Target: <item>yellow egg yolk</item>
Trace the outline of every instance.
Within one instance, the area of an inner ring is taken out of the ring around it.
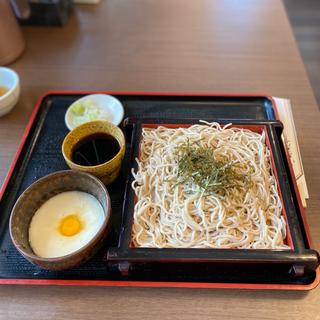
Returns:
[[[70,237],[71,236],[73,236],[79,233],[80,232],[82,227],[79,218],[74,214],[66,216],[62,219],[59,227],[59,231],[62,235]]]

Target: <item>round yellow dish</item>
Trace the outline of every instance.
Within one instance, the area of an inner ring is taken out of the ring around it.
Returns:
[[[120,128],[107,121],[94,121],[83,124],[71,131],[65,138],[62,145],[62,151],[64,159],[70,168],[76,170],[92,174],[100,179],[106,185],[110,184],[118,177],[125,152],[125,138]],[[73,159],[73,155],[75,148],[80,144],[78,143],[89,137],[95,135],[106,134],[116,139],[119,145],[119,150],[113,158],[103,163],[96,165],[84,165],[75,163]]]

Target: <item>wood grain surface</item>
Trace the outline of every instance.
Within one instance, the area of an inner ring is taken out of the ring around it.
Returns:
[[[308,0],[301,1],[299,0],[285,0],[284,3],[287,10],[288,14],[298,46],[302,55],[306,70],[310,79],[319,108],[320,106],[320,1]]]
[[[308,204],[307,214],[316,249],[320,250],[320,179],[319,168],[320,148],[319,131],[320,115],[281,0],[199,0],[195,1],[175,0],[102,0],[98,6],[77,6],[73,16],[64,28],[23,27],[23,32],[28,44],[25,54],[15,63],[11,65],[21,76],[22,94],[18,105],[10,114],[0,119],[0,183],[4,179],[26,123],[36,101],[45,90],[56,89],[175,91],[262,92],[291,99],[306,176],[311,198]],[[308,293],[290,292],[222,290],[67,287],[40,287],[0,286],[0,319],[197,319],[320,319],[320,288]]]

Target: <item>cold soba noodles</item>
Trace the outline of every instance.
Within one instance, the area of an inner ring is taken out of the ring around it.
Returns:
[[[139,159],[136,159],[138,166],[137,172],[133,172],[134,178],[132,185],[137,199],[134,210],[134,219],[132,231],[132,246],[137,247],[162,248],[244,248],[267,249],[289,249],[284,242],[286,235],[286,225],[282,212],[282,207],[276,180],[271,168],[270,152],[265,143],[266,138],[264,131],[260,134],[245,129],[233,128],[229,125],[222,127],[217,123],[202,122],[203,124],[192,125],[188,128],[168,128],[161,126],[154,128],[143,128]]]

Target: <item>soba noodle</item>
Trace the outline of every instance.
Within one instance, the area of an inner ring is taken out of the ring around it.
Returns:
[[[265,133],[259,134],[246,129],[232,128],[228,125],[222,128],[218,123],[208,123],[202,120],[203,124],[194,125],[188,128],[169,128],[162,126],[155,128],[143,128],[139,159],[136,159],[138,166],[137,172],[133,171],[134,179],[132,185],[137,199],[134,210],[134,219],[132,231],[132,246],[137,247],[166,248],[230,248],[285,249],[289,247],[283,243],[286,236],[286,224],[282,214],[282,207],[275,178],[272,172],[270,161],[270,152],[265,143]],[[203,147],[213,148],[215,158],[230,161],[236,161],[242,165],[238,169],[243,174],[250,175],[251,182],[249,187],[242,187],[230,188],[222,195],[216,193],[206,194],[196,185],[174,184],[178,173],[178,160],[176,154],[177,148],[188,141]]]

